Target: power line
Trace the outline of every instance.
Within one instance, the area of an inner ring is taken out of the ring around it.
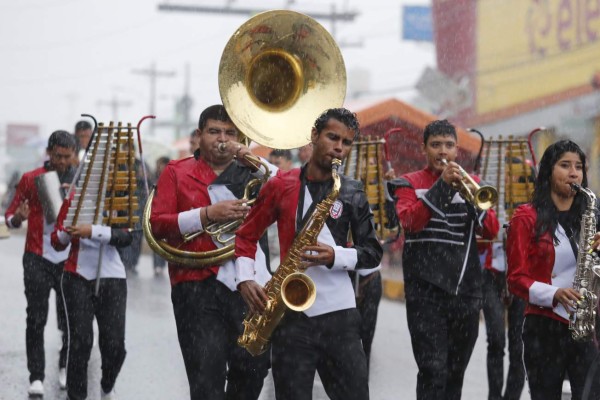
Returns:
[[[158,11],[184,12],[205,13],[239,15],[247,16],[266,11],[269,9],[220,6],[185,5],[181,4],[162,3],[158,5]],[[338,12],[334,10],[329,13],[305,11],[303,13],[315,19],[329,20],[333,21],[350,22],[354,21],[354,18],[358,15],[358,11],[348,11]]]
[[[245,16],[254,15],[261,12],[269,11],[270,9],[237,7],[231,7],[231,0],[228,0],[225,6],[213,6],[161,3],[157,6],[159,11],[176,12],[199,13],[234,15],[241,15]],[[338,22],[353,22],[355,18],[360,14],[356,11],[337,11],[336,4],[332,2],[330,12],[306,11],[297,11],[317,20],[327,20],[331,22],[331,34],[334,39],[336,38],[336,27]],[[351,43],[352,48],[362,46],[362,43]],[[294,1],[289,1],[288,4],[290,4]]]

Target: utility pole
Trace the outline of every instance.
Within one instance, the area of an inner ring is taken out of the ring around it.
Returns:
[[[109,106],[111,109],[110,121],[111,120],[116,122],[119,121],[119,107],[128,107],[132,105],[132,101],[119,101],[114,94],[111,100],[99,100],[96,105],[103,106]]]
[[[161,119],[156,122],[156,126],[174,128],[175,136],[176,140],[189,135],[195,124],[190,118],[190,114],[192,109],[193,101],[190,95],[190,68],[189,64],[185,64],[185,75],[183,91],[183,95],[176,100],[174,118],[170,120]]]
[[[162,77],[171,77],[175,76],[175,71],[161,71],[157,70],[155,62],[152,62],[149,69],[136,70],[132,70],[132,73],[142,75],[147,75],[150,79],[150,115],[155,115],[156,93],[156,82],[157,78]],[[150,127],[150,132],[151,136],[154,136],[154,120],[151,120]]]

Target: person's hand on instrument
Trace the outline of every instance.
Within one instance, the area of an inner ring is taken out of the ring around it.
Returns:
[[[213,222],[226,222],[240,219],[245,217],[250,210],[250,206],[247,205],[247,200],[238,199],[234,200],[226,200],[201,208],[201,217],[204,216],[209,224]]]
[[[268,297],[265,292],[263,287],[262,287],[256,282],[252,280],[241,282],[238,286],[238,290],[244,300],[248,306],[250,312],[259,314],[263,312],[268,301]]]
[[[92,225],[88,224],[84,224],[86,225],[81,225],[66,227],[65,230],[74,238],[90,238],[92,233]]]
[[[308,267],[320,265],[330,266],[334,263],[335,259],[335,253],[332,247],[319,242],[315,245],[305,246],[302,253],[301,258],[303,262],[304,267]]]

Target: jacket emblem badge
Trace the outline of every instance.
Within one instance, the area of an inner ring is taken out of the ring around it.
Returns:
[[[340,200],[336,200],[332,206],[330,210],[330,215],[333,219],[337,219],[341,216],[343,209],[343,204]]]

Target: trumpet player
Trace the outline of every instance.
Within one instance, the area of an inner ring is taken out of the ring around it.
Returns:
[[[436,120],[427,125],[423,134],[422,150],[427,166],[422,170],[406,174],[390,183],[397,199],[396,210],[406,238],[403,253],[403,266],[406,301],[407,320],[415,359],[418,366],[417,385],[417,399],[460,399],[464,375],[478,335],[479,316],[482,304],[482,277],[476,242],[476,233],[487,239],[493,239],[499,231],[499,224],[493,209],[483,211],[465,200],[457,188],[464,184],[464,171],[455,161],[458,151],[456,128],[446,120]],[[476,177],[471,177],[475,183],[480,180]]]
[[[245,304],[236,289],[234,263],[230,260],[198,269],[188,268],[169,261],[169,272],[172,289],[171,295],[179,342],[185,365],[192,399],[258,399],[269,365],[268,353],[255,358],[235,343],[243,329],[242,325],[246,312]],[[192,157],[170,162],[159,178],[153,200],[150,220],[154,236],[184,250],[196,252],[206,252],[217,248],[212,237],[203,231],[211,224],[232,221],[244,218],[250,209],[242,198],[247,183],[257,174],[261,174],[245,157],[251,153],[247,147],[238,142],[238,131],[222,104],[207,107],[200,115],[198,129],[199,147]],[[261,261],[255,278],[264,283],[270,276],[266,267],[267,257],[260,247],[257,256]],[[202,232],[192,240],[184,241],[183,235]],[[277,168],[269,164],[272,174],[276,173]]]

